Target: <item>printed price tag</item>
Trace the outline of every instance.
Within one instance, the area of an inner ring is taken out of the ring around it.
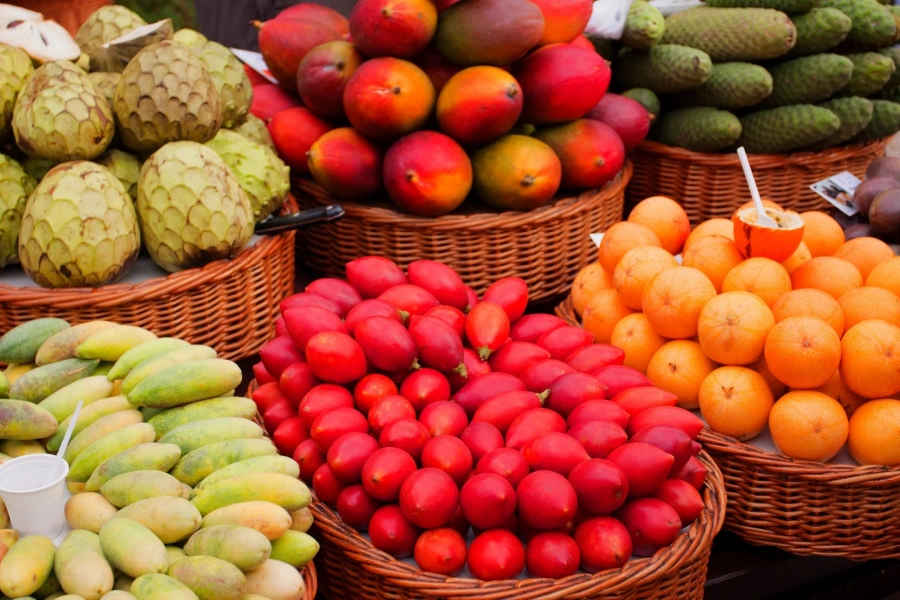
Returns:
[[[229,49],[243,62],[259,73],[273,84],[278,84],[277,80],[272,74],[268,68],[260,52],[255,52],[234,48]]]
[[[632,0],[594,0],[591,17],[585,29],[585,33],[591,35],[608,39],[620,39],[623,31]]]
[[[858,209],[853,201],[853,194],[862,181],[848,171],[844,171],[825,179],[811,185],[810,188],[825,199],[839,210],[848,216],[852,216],[858,213]]]

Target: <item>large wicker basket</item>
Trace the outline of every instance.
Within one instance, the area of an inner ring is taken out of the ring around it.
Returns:
[[[106,320],[147,328],[159,336],[179,337],[194,344],[203,344],[215,348],[222,358],[236,360],[251,356],[273,336],[280,301],[293,292],[295,274],[294,231],[271,236],[264,236],[254,245],[243,250],[233,259],[216,261],[201,268],[187,270],[135,284],[113,284],[98,288],[48,289],[0,284],[0,333],[38,317],[59,317],[74,323],[96,320]],[[296,203],[289,197],[282,212],[296,212]]]
[[[11,4],[23,7],[43,14],[45,18],[54,20],[67,29],[71,35],[75,35],[79,28],[90,15],[103,6],[114,4],[112,0],[11,0]]]
[[[626,212],[637,203],[647,197],[659,195],[671,197],[683,205],[693,226],[711,218],[731,218],[735,209],[751,199],[737,153],[719,154],[698,153],[646,140],[631,155],[634,166],[634,175],[628,187],[626,197]],[[876,141],[833,148],[818,153],[804,152],[785,155],[752,155],[748,156],[760,194],[778,203],[785,208],[799,212],[821,209],[830,205],[809,188],[811,184],[843,171],[848,171],[861,178],[872,159],[883,155],[888,139]]]
[[[528,283],[531,301],[541,301],[561,295],[567,291],[578,271],[594,259],[596,248],[588,237],[590,233],[603,231],[621,219],[626,186],[631,178],[632,167],[629,162],[615,180],[601,189],[588,191],[577,197],[562,199],[549,206],[528,212],[488,212],[484,209],[434,218],[424,218],[398,213],[386,204],[372,205],[341,201],[347,213],[342,221],[324,226],[312,225],[298,237],[299,258],[314,270],[330,276],[343,277],[346,263],[361,256],[372,254],[386,256],[405,268],[410,262],[421,259],[438,260],[451,266],[480,294],[494,281],[502,277],[519,276]],[[334,199],[309,180],[296,180],[294,192],[302,209],[334,203]]]
[[[314,600],[317,594],[318,588],[318,581],[316,568],[313,562],[309,562],[302,570],[303,579],[306,585],[306,594],[304,595],[303,600]]]

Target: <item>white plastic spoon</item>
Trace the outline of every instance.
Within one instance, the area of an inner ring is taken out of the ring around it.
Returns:
[[[737,150],[752,198],[755,204],[758,214],[757,224],[761,227],[775,229],[779,227],[773,218],[767,215],[757,188],[746,153],[742,146]]]
[[[57,453],[57,457],[62,461],[64,461],[64,455],[72,435],[83,405],[83,401],[79,401],[72,415],[65,435]],[[49,485],[55,480],[58,475],[59,468],[52,468],[47,479],[44,484],[45,486]]]

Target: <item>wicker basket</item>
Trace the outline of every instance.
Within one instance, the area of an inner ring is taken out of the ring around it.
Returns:
[[[385,203],[377,206],[341,201],[347,213],[342,221],[324,226],[314,225],[306,229],[298,239],[299,257],[313,270],[330,276],[343,277],[346,263],[361,256],[372,254],[386,256],[405,268],[410,262],[421,259],[439,260],[453,267],[467,284],[480,294],[494,281],[502,277],[519,276],[528,283],[531,302],[546,300],[566,293],[578,271],[595,258],[596,249],[587,234],[604,230],[622,218],[625,187],[631,178],[632,167],[630,161],[615,180],[601,189],[586,192],[577,197],[562,199],[549,206],[528,212],[489,212],[480,210],[434,218],[422,218],[398,213]],[[309,180],[296,180],[295,194],[302,209],[334,203],[334,199]]]
[[[318,583],[316,567],[313,562],[309,562],[302,570],[303,579],[306,585],[306,593],[303,598],[303,600],[314,600],[317,594],[318,588]]]
[[[661,195],[671,197],[683,205],[693,225],[715,217],[730,218],[735,210],[750,199],[745,177],[736,153],[722,154],[699,153],[648,141],[631,153],[635,173],[628,187],[626,197],[626,212],[638,202],[650,196]],[[883,156],[888,138],[877,141],[834,148],[818,153],[806,152],[783,155],[748,155],[755,179],[761,195],[778,203],[785,208],[799,212],[819,209],[829,206],[827,201],[808,188],[811,184],[843,171],[848,171],[861,178],[872,159]]]
[[[291,231],[273,236],[264,236],[254,245],[243,250],[233,259],[215,261],[201,268],[187,270],[135,284],[114,284],[97,288],[49,289],[0,285],[0,333],[28,321],[41,317],[60,317],[73,323],[94,320],[107,320],[144,327],[158,335],[178,337],[195,344],[203,344],[215,348],[222,358],[236,360],[251,356],[273,336],[280,301],[293,292],[295,272],[294,263],[295,232]],[[289,197],[282,212],[296,212],[296,205]]]
[[[112,0],[11,0],[9,3],[42,13],[46,19],[54,20],[64,27],[73,36],[77,33],[78,29],[90,15],[103,6],[114,4]]]
[[[566,321],[568,324],[580,327],[581,325],[579,317],[575,311],[571,296],[567,296],[555,309],[555,314]]]

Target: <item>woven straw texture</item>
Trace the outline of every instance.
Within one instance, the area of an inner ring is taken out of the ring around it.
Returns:
[[[572,302],[571,296],[569,296],[559,304],[554,311],[556,315],[565,320],[568,324],[580,327],[581,324]]]
[[[114,4],[112,0],[12,0],[12,4],[42,13],[46,19],[55,20],[74,36],[79,28],[90,15],[103,6]]]
[[[141,326],[160,336],[178,337],[193,343],[214,347],[222,358],[237,360],[254,355],[263,344],[274,336],[274,324],[279,314],[278,303],[293,292],[295,272],[294,244],[296,232],[291,231],[272,236],[263,236],[254,246],[243,249],[234,259],[215,261],[201,268],[182,271],[136,284],[113,284],[98,288],[48,289],[33,287],[23,288],[0,284],[0,333],[28,321],[42,317],[59,317],[74,324],[94,320],[109,320],[121,324]],[[293,199],[288,198],[282,211],[286,214],[297,211]]]
[[[659,195],[670,197],[683,205],[693,226],[714,217],[730,218],[738,207],[751,199],[737,153],[717,154],[698,153],[646,140],[632,152],[631,159],[634,164],[634,175],[626,192],[626,213],[636,204],[647,197]],[[824,199],[809,188],[811,184],[843,171],[849,171],[861,179],[870,161],[884,154],[887,139],[835,148],[818,153],[806,152],[784,155],[752,155],[748,156],[760,194],[787,209],[799,212],[821,209],[830,206]]]
[[[343,277],[346,263],[362,256],[373,254],[390,258],[405,268],[410,262],[422,259],[438,260],[454,268],[465,282],[481,294],[496,280],[505,277],[520,277],[527,282],[532,302],[553,298],[566,293],[579,270],[595,258],[596,249],[587,234],[603,231],[622,218],[625,188],[631,178],[632,166],[629,162],[616,179],[600,189],[586,192],[577,197],[562,199],[549,206],[528,212],[489,212],[482,210],[433,218],[424,218],[398,213],[385,202],[373,206],[341,200],[347,214],[340,222],[309,226],[298,238],[298,256],[313,270],[328,276]],[[308,180],[295,180],[294,193],[302,209],[331,204],[337,202]]]
[[[309,562],[302,570],[303,579],[306,585],[306,593],[303,598],[303,600],[314,600],[317,594],[318,588],[318,583],[316,567],[313,562]]]

